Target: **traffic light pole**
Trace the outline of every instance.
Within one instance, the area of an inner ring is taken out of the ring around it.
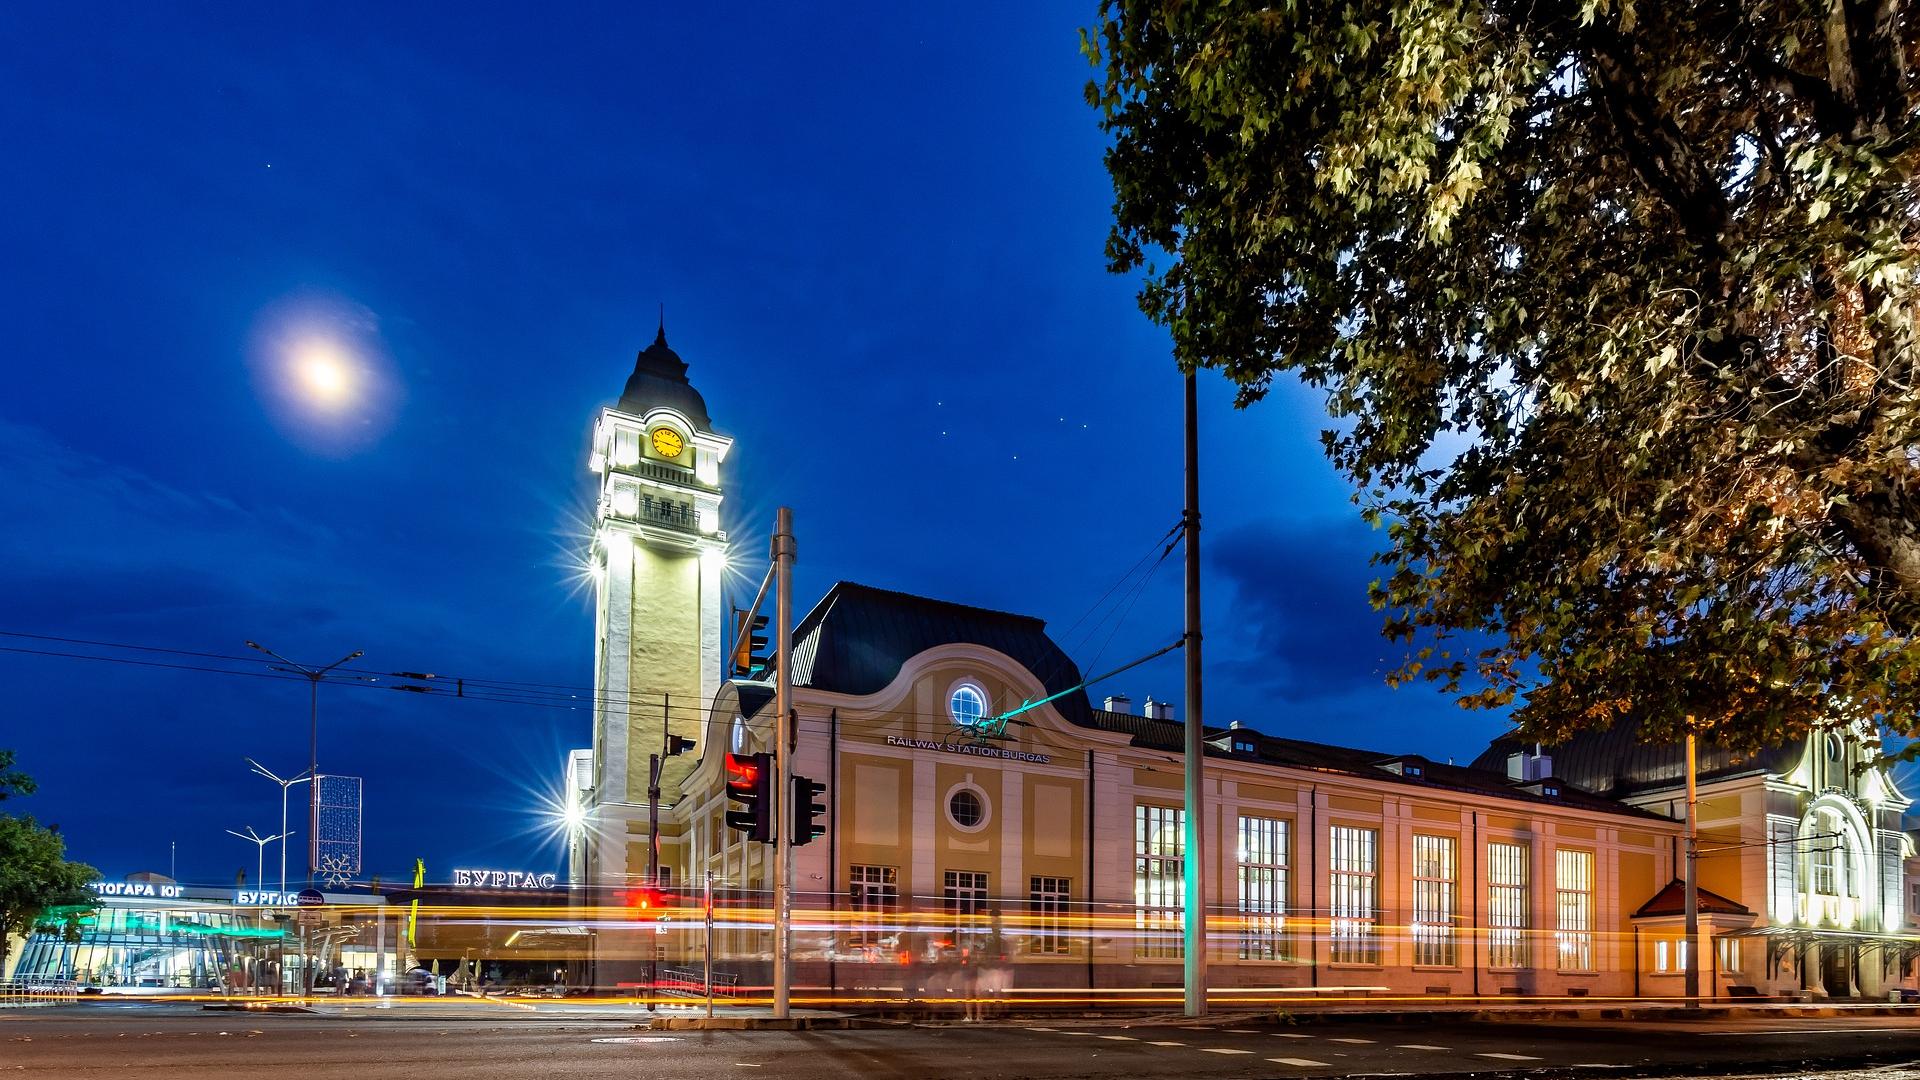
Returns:
[[[778,764],[774,798],[776,807],[775,866],[774,1018],[783,1019],[789,1017],[791,900],[793,873],[793,841],[792,757],[793,735],[792,690],[792,568],[796,557],[791,508],[778,508],[771,551],[776,583],[776,741],[774,752]]]

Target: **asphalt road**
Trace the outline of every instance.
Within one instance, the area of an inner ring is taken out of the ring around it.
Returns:
[[[357,1080],[379,1077],[543,1078],[548,1077],[896,1077],[920,1080],[956,1077],[1116,1078],[1507,1074],[1692,1077],[1780,1072],[1807,1073],[1920,1060],[1920,1019],[1751,1020],[1710,1022],[1472,1024],[1448,1021],[1220,1028],[1102,1022],[944,1026],[808,1032],[649,1033],[628,1023],[538,1018],[429,1020],[218,1014],[121,1007],[0,1013],[0,1072],[52,1078],[127,1077],[133,1069],[169,1076]]]

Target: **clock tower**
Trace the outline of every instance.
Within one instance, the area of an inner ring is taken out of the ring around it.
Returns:
[[[648,871],[648,755],[663,755],[661,804],[673,804],[694,756],[664,757],[666,734],[696,738],[705,710],[720,688],[722,616],[720,590],[727,536],[720,527],[721,465],[733,441],[714,432],[703,398],[687,380],[687,365],[667,344],[663,325],[652,344],[640,352],[617,405],[601,409],[595,424],[589,463],[599,488],[589,561],[596,590],[595,700],[591,768],[569,770],[569,816],[581,833],[570,846],[576,883],[612,886],[641,881]]]

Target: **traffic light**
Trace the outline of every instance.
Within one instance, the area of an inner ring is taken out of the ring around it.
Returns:
[[[729,672],[733,677],[755,680],[763,679],[771,667],[767,654],[768,638],[766,631],[768,620],[767,615],[755,615],[749,623],[747,612],[734,608],[734,644],[729,659]]]
[[[666,756],[675,756],[694,749],[696,744],[695,740],[677,735],[669,734],[667,739]]]
[[[795,846],[804,845],[825,834],[826,829],[822,817],[828,812],[824,802],[825,786],[798,774],[791,776],[794,813],[794,834],[791,842]]]
[[[728,753],[725,758],[728,798],[741,805],[742,809],[726,811],[726,822],[729,827],[742,831],[751,840],[767,843],[774,840],[776,809],[773,798],[773,772],[771,755],[766,753],[739,755]]]
[[[677,897],[670,891],[655,887],[643,886],[628,891],[626,897],[626,906],[634,910],[636,917],[643,920],[660,920],[667,917],[667,913],[678,905]]]

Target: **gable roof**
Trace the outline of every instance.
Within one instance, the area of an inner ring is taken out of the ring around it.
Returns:
[[[952,644],[975,644],[1003,653],[1038,678],[1049,695],[1074,688],[1051,704],[1069,723],[1090,726],[1090,708],[1077,665],[1047,636],[1043,620],[844,581],[836,584],[794,628],[794,685],[853,695],[874,694],[891,684],[908,661],[929,649]],[[1014,705],[995,701],[996,708]]]
[[[1685,751],[1683,743],[1647,744],[1640,742],[1641,723],[1636,717],[1619,721],[1607,729],[1579,732],[1559,745],[1543,747],[1552,759],[1552,771],[1558,776],[1597,795],[1617,798],[1685,784]],[[1757,774],[1784,774],[1796,767],[1805,746],[1798,742],[1743,755],[1709,739],[1697,745],[1697,775],[1700,782]],[[1504,773],[1508,755],[1530,749],[1533,743],[1510,734],[1494,740],[1472,763],[1475,767]]]
[[[1685,915],[1685,885],[1681,879],[1676,877],[1633,913],[1632,918]],[[1696,887],[1698,910],[1704,914],[1723,914],[1739,916],[1752,916],[1754,912],[1739,903],[1706,889]]]

